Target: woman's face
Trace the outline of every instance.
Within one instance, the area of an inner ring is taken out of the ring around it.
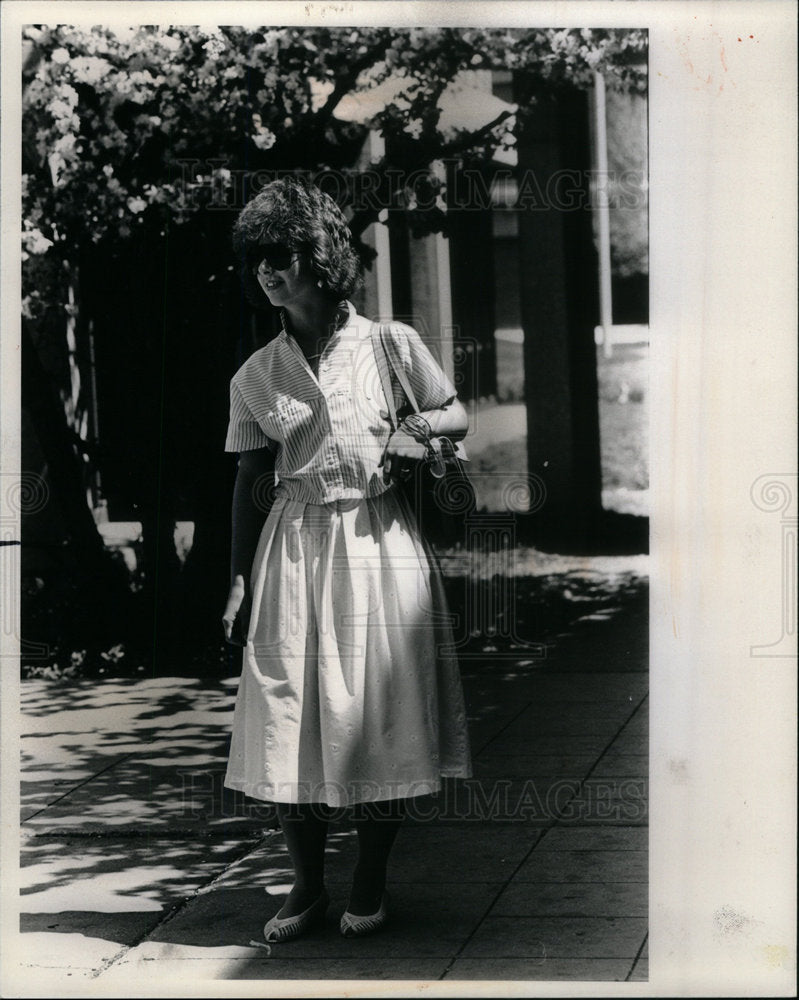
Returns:
[[[296,250],[290,251],[278,244],[270,244],[265,249],[265,255],[254,274],[273,307],[300,308],[309,304],[321,294],[316,277],[311,269],[307,252]]]

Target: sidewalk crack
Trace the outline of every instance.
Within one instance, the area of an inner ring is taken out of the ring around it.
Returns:
[[[51,801],[25,818],[21,820],[21,825],[25,824],[73,793],[75,791],[96,778],[136,755],[136,754],[133,752],[120,758],[93,774],[74,785]]]
[[[124,945],[115,955],[108,959],[104,960],[100,966],[92,972],[91,978],[96,979],[122,960],[125,956],[145,942],[157,930],[173,920],[189,906],[198,896],[216,883],[235,866],[250,854],[260,849],[270,838],[275,836],[276,831],[268,830],[260,838],[247,844],[246,848],[238,855],[227,863],[222,869],[208,878],[206,882],[200,885],[188,896],[172,905],[162,916],[156,924],[128,945]]]
[[[509,876],[501,885],[496,892],[480,918],[455,953],[449,960],[438,978],[439,982],[444,979],[482,925],[488,915],[499,898],[508,887],[516,875],[543,838],[549,827],[546,827],[539,835]]]
[[[634,958],[631,966],[624,981],[628,983],[640,959],[641,955],[648,940],[648,930]]]
[[[632,710],[630,714],[601,752],[585,776],[583,781],[587,780],[595,770],[607,753],[615,741],[630,723],[649,696],[648,689]]]
[[[473,757],[478,757],[521,716],[533,705],[533,701],[531,700],[522,705],[518,712],[509,719],[505,725],[501,727],[498,731],[491,736],[480,746],[479,750],[474,751]]]

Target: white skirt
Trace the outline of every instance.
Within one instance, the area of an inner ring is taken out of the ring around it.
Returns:
[[[403,499],[392,489],[376,497],[314,505],[278,496],[262,530],[252,569],[252,612],[233,721],[232,743],[225,784],[258,799],[277,802],[321,802],[332,806],[429,794],[440,789],[441,777],[470,777],[471,769],[464,703],[450,620],[439,567],[418,534]]]

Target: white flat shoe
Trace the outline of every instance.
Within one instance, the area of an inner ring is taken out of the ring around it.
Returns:
[[[372,915],[358,915],[345,911],[341,918],[340,930],[343,937],[354,937],[363,936],[375,932],[384,926],[388,919],[388,893],[384,891],[381,899],[380,908]]]
[[[269,943],[275,943],[289,940],[301,935],[323,920],[329,903],[329,895],[324,889],[320,896],[313,904],[300,914],[290,917],[282,918],[275,916],[264,925],[263,932],[265,940]]]

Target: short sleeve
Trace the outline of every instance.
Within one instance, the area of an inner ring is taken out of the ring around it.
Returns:
[[[267,436],[253,415],[243,396],[239,387],[234,378],[231,382],[230,391],[230,416],[224,450],[228,452],[238,452],[252,450],[268,446],[274,452],[278,444]]]
[[[398,328],[402,333],[402,339],[399,345],[404,366],[419,407],[422,411],[439,408],[452,401],[457,396],[456,391],[451,381],[435,359],[414,328],[404,324],[392,325],[392,334],[396,339]]]

